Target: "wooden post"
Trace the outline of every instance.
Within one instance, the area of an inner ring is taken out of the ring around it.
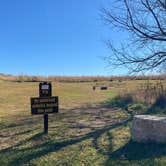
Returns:
[[[47,134],[48,132],[48,114],[46,114],[42,115],[44,116],[44,133]]]
[[[45,82],[41,83],[39,85],[39,96],[42,97],[51,97],[52,95],[52,87],[51,83]],[[44,133],[47,134],[48,132],[48,114],[45,113],[43,116],[44,122]]]

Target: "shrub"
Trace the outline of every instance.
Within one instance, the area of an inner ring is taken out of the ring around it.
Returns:
[[[105,102],[105,106],[108,107],[116,107],[120,108],[125,109],[127,108],[129,104],[133,103],[133,98],[131,94],[124,94],[122,95],[123,94],[119,95],[112,99]]]
[[[166,95],[165,94],[161,94],[160,97],[159,95],[155,102],[153,106],[162,108],[166,108]]]

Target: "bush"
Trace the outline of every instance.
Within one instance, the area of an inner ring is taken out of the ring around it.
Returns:
[[[132,94],[125,94],[123,95],[119,95],[112,99],[107,101],[106,103],[105,101],[105,106],[108,107],[116,107],[120,108],[125,109],[127,108],[129,104],[133,103],[133,99],[131,95]]]
[[[165,94],[161,94],[156,100],[154,104],[154,106],[156,106],[162,108],[166,108],[166,95]]]

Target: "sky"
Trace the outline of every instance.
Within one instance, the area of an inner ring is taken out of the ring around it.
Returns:
[[[17,74],[36,75],[55,75],[72,76],[115,75],[119,75],[123,74],[122,70],[111,70],[107,65],[103,58],[109,55],[109,51],[104,42],[106,40],[112,38],[117,42],[121,36],[116,32],[110,29],[103,22],[100,16],[100,10],[105,4],[106,0],[0,0],[0,73],[5,73],[17,75]]]

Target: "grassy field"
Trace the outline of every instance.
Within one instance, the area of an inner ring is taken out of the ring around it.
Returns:
[[[30,97],[34,97],[38,96],[38,83],[27,83],[7,82],[1,81],[0,84],[0,165],[5,166],[20,166],[25,165],[52,166],[91,166],[106,165],[110,166],[121,165],[166,165],[166,145],[146,144],[140,144],[132,142],[130,138],[130,130],[132,117],[133,115],[121,107],[108,107],[107,103],[113,101],[116,95],[120,92],[125,90],[126,92],[138,86],[141,81],[133,81],[113,82],[107,91],[100,91],[98,87],[96,91],[91,90],[94,83],[53,83],[53,95],[59,96],[60,106],[60,112],[57,114],[53,114],[49,115],[49,130],[48,135],[43,135],[43,116],[36,115],[32,116],[30,112]],[[108,84],[107,82],[102,82],[101,85]]]

